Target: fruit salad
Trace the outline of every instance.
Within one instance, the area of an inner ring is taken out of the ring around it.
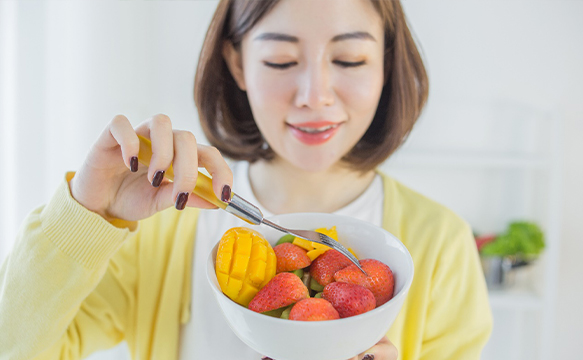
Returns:
[[[375,259],[365,259],[359,260],[361,266],[369,276],[364,275],[353,263],[339,252],[324,245],[288,235],[281,237],[274,247],[258,232],[244,227],[237,227],[228,230],[221,238],[217,252],[215,269],[220,287],[223,293],[237,303],[259,313],[285,319],[305,321],[317,321],[338,319],[362,314],[386,303],[393,297],[394,287],[394,276],[389,266]],[[336,227],[315,230],[338,241]],[[349,252],[356,256],[350,247]]]

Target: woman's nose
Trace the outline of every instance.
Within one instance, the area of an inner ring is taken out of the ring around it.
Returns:
[[[334,95],[330,79],[330,73],[325,64],[320,66],[308,66],[299,80],[295,101],[295,105],[300,108],[305,107],[313,109],[320,109],[324,107],[332,105],[334,102]]]

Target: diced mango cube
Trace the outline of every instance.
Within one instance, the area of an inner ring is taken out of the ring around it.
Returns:
[[[265,244],[259,243],[254,244],[251,251],[251,258],[253,261],[258,260],[260,260],[264,262],[267,260],[267,248]]]
[[[236,254],[233,262],[230,274],[231,277],[234,277],[238,279],[243,279],[245,274],[246,273],[249,261],[249,257],[248,255]]]
[[[234,246],[234,252],[238,254],[249,256],[251,253],[252,244],[252,240],[251,236],[243,234],[239,234]]]
[[[249,265],[249,269],[247,273],[249,281],[256,287],[260,287],[265,278],[266,274],[266,267],[267,265],[265,261],[259,259],[254,261]]]
[[[228,296],[233,299],[238,298],[239,292],[241,289],[243,284],[242,280],[237,279],[230,276],[225,293]]]
[[[249,303],[253,298],[259,290],[255,287],[247,283],[244,283],[238,295],[238,303],[239,303],[244,306],[248,306]]]
[[[313,261],[319,256],[325,252],[327,251],[323,249],[315,249],[307,252],[307,256],[309,257],[311,261]]]
[[[296,237],[292,243],[293,244],[298,246],[308,251],[313,250],[312,242],[307,240]]]
[[[225,253],[232,253],[235,241],[236,233],[227,233],[222,238],[218,248],[218,252]]]
[[[265,272],[266,276],[264,281],[263,282],[260,287],[261,288],[267,284],[275,275],[276,274],[277,260],[275,253],[271,247],[270,248],[271,251],[268,251],[267,256],[266,268]]]
[[[322,250],[324,252],[330,249],[331,248],[326,245],[320,244],[321,243],[312,242],[313,249],[320,250]]]
[[[227,274],[219,272],[217,272],[216,275],[217,275],[217,279],[221,288],[226,288],[228,283],[229,277]]]
[[[230,271],[231,261],[232,257],[232,253],[228,252],[220,252],[220,250],[217,254],[217,258],[216,263],[217,272],[222,272],[220,273],[228,274]]]

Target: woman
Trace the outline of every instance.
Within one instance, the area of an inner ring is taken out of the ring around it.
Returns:
[[[225,212],[197,210],[214,207],[192,194],[199,164],[211,173],[216,197],[228,197],[234,183],[237,193],[260,206],[266,215],[294,212],[328,212],[358,217],[384,227],[403,241],[415,261],[415,279],[402,310],[386,338],[356,358],[397,360],[397,347],[402,359],[477,359],[491,331],[491,315],[470,227],[455,214],[374,169],[402,144],[419,115],[427,97],[427,77],[398,1],[338,0],[300,1],[295,0],[233,1],[220,1],[202,49],[195,85],[195,99],[206,136],[215,147],[198,145],[192,133],[173,130],[170,118],[158,114],[134,129],[124,116],[116,116],[97,140],[78,173],[70,173],[47,205],[35,210],[27,219],[12,252],[1,269],[2,289],[0,296],[0,355],[12,359],[76,359],[126,340],[135,359],[257,359],[261,357],[238,340],[228,328],[212,298],[202,270],[209,251],[225,230],[241,223]],[[154,153],[149,169],[137,166],[138,133],[151,139]],[[176,181],[164,180],[164,172],[172,162]],[[239,161],[229,167],[222,154]]]

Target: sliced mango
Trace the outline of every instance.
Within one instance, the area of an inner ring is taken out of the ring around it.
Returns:
[[[313,261],[319,256],[328,250],[326,249],[314,249],[307,252],[307,256],[309,257],[311,261]]]
[[[236,227],[228,230],[221,238],[217,252],[215,269],[218,281],[222,291],[230,298],[243,306],[247,306],[257,292],[275,276],[276,264],[276,258],[272,247],[260,233],[244,227]]]
[[[308,251],[313,250],[314,248],[312,244],[313,242],[303,239],[296,237],[295,238],[292,243],[293,244],[298,246]]]

